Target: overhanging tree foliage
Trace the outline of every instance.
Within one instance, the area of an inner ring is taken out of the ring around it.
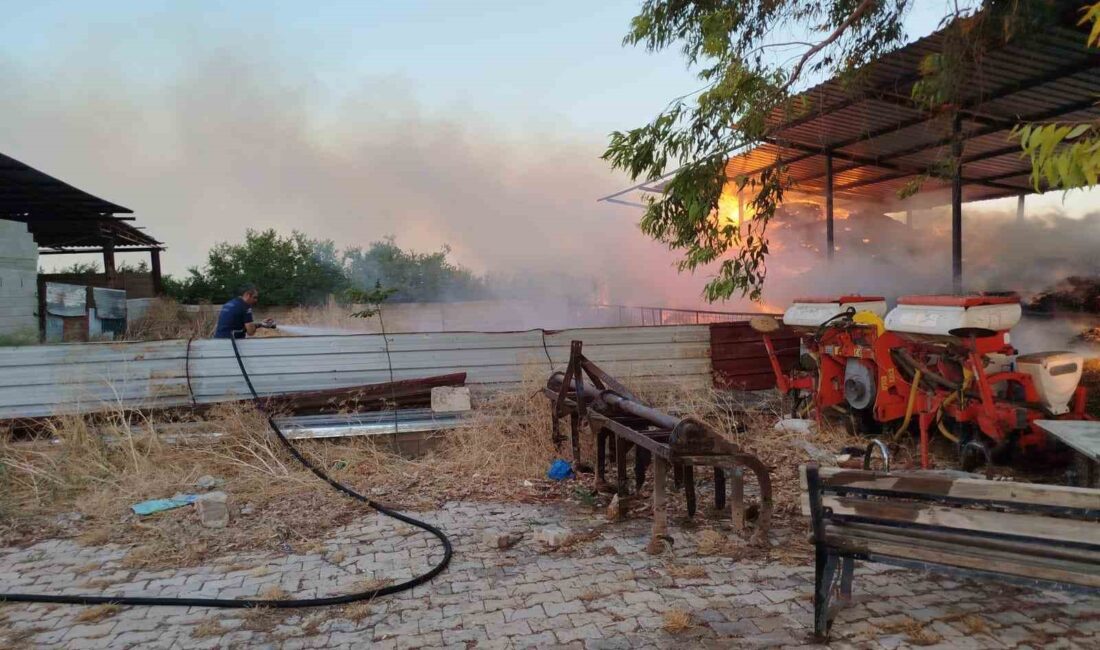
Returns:
[[[795,93],[812,76],[844,79],[854,95],[860,91],[861,68],[904,43],[903,21],[917,0],[646,0],[623,43],[655,51],[677,47],[705,85],[696,93],[675,99],[649,123],[633,130],[612,132],[604,158],[636,180],[652,183],[665,179],[663,194],[649,198],[640,226],[645,233],[684,253],[678,265],[682,272],[718,263],[715,276],[707,283],[703,295],[711,301],[739,294],[759,299],[766,274],[767,226],[791,183],[781,162],[754,175],[726,178],[725,169],[731,154],[766,143],[771,117],[796,118],[811,109]],[[1058,14],[1065,3],[1054,0],[986,0],[978,6],[944,5],[945,48],[922,62],[920,81],[912,88],[913,101],[932,111],[947,110],[967,88],[968,74],[981,61],[982,53],[1011,39],[1024,37]],[[718,201],[726,184],[747,192],[753,216],[738,225],[718,219]],[[947,160],[941,167],[949,175],[959,161]]]

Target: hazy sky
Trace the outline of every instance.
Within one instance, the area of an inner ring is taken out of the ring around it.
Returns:
[[[568,258],[619,255],[649,261],[654,275],[670,274],[671,255],[636,231],[637,211],[594,203],[595,198],[628,185],[599,159],[609,131],[641,125],[676,96],[700,87],[675,52],[652,55],[620,44],[639,1],[489,2],[297,2],[237,0],[233,2],[93,1],[7,2],[0,48],[0,150],[92,193],[134,209],[139,223],[170,246],[164,264],[170,273],[201,262],[213,242],[239,239],[246,227],[294,228],[344,244],[363,244],[393,233],[401,244],[429,250],[451,243],[459,260],[480,271],[552,268]],[[908,26],[914,39],[934,30],[947,0],[919,0]],[[701,278],[668,279],[694,303]],[[621,259],[582,264],[584,272],[601,273],[621,267]]]

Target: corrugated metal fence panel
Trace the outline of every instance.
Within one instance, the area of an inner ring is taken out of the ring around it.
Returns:
[[[747,322],[714,324],[710,326],[711,358],[715,385],[740,390],[760,390],[776,387],[775,377],[763,341],[762,335],[751,328]],[[783,370],[788,371],[797,363],[799,352],[799,336],[788,328],[784,327],[772,334],[771,338]]]
[[[241,353],[257,391],[262,394],[341,387],[465,371],[473,388],[517,384],[528,378],[542,380],[552,369],[563,369],[568,359],[570,340],[584,340],[586,354],[609,372],[625,378],[668,377],[682,382],[709,383],[711,374],[709,333],[706,326],[580,329],[552,332],[452,333],[329,336],[256,338],[239,342]],[[0,349],[0,418],[33,417],[68,411],[89,411],[116,406],[137,407],[186,405],[191,399],[204,404],[248,395],[248,391],[228,340],[197,340],[189,343],[182,341],[44,346]]]
[[[120,405],[128,408],[182,405],[190,402],[186,379],[186,341],[163,341],[132,343],[98,343],[0,348],[0,418],[33,417],[59,413],[101,410]]]
[[[126,291],[106,288],[92,287],[93,300],[97,314],[100,319],[120,319],[125,320],[127,317],[127,295]]]
[[[46,282],[46,309],[48,314],[64,317],[72,317],[83,316],[86,312],[87,307],[86,300],[87,290],[85,286]]]

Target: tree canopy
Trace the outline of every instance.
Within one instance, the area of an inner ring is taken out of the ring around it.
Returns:
[[[640,226],[645,233],[683,253],[678,269],[691,271],[717,263],[716,272],[703,291],[708,300],[724,299],[736,293],[759,299],[766,274],[767,225],[791,184],[782,163],[751,175],[726,178],[725,168],[731,153],[765,143],[772,114],[795,117],[810,109],[796,95],[809,76],[839,78],[858,93],[863,66],[906,42],[902,24],[917,0],[647,0],[631,23],[624,44],[656,51],[676,47],[704,85],[698,91],[674,99],[650,122],[634,129],[612,132],[604,158],[635,180],[665,183],[662,195],[649,197]],[[1033,32],[1038,26],[1052,21],[1065,3],[1054,0],[986,0],[975,6],[947,5],[941,25],[945,30],[944,49],[922,61],[919,81],[912,87],[912,101],[932,111],[947,110],[968,85],[967,72],[980,63],[982,52]],[[727,184],[747,193],[753,217],[735,225],[716,218],[720,197]],[[1078,172],[1057,159],[1043,177],[1058,186],[1089,179],[1094,172],[1085,163]],[[1078,147],[1081,160],[1096,160],[1097,147],[1082,143]],[[1066,138],[1088,136],[1092,129],[1074,130],[1057,131]],[[1068,146],[1062,142],[1045,149],[1055,160]],[[1038,169],[1041,163],[1041,151],[1032,155]],[[951,170],[958,161],[945,161],[944,170]]]
[[[286,237],[269,228],[263,231],[248,230],[243,243],[218,243],[209,252],[204,267],[192,267],[182,279],[165,277],[165,286],[169,294],[182,302],[221,302],[233,297],[242,284],[249,282],[259,285],[263,303],[279,305],[304,305],[323,303],[330,295],[353,302],[462,300],[482,297],[485,292],[484,282],[470,271],[448,260],[449,249],[445,247],[440,252],[425,254],[400,249],[392,237],[372,243],[366,248],[352,247],[340,252],[331,240],[314,239],[296,231]]]

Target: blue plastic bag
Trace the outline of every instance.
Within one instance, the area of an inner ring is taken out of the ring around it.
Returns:
[[[559,481],[574,477],[575,476],[571,465],[566,461],[562,459],[558,459],[553,462],[548,471],[547,477],[553,480]]]
[[[167,510],[185,506],[194,503],[197,499],[197,495],[182,495],[178,498],[156,499],[146,501],[132,505],[131,508],[133,512],[139,515],[144,516]]]

